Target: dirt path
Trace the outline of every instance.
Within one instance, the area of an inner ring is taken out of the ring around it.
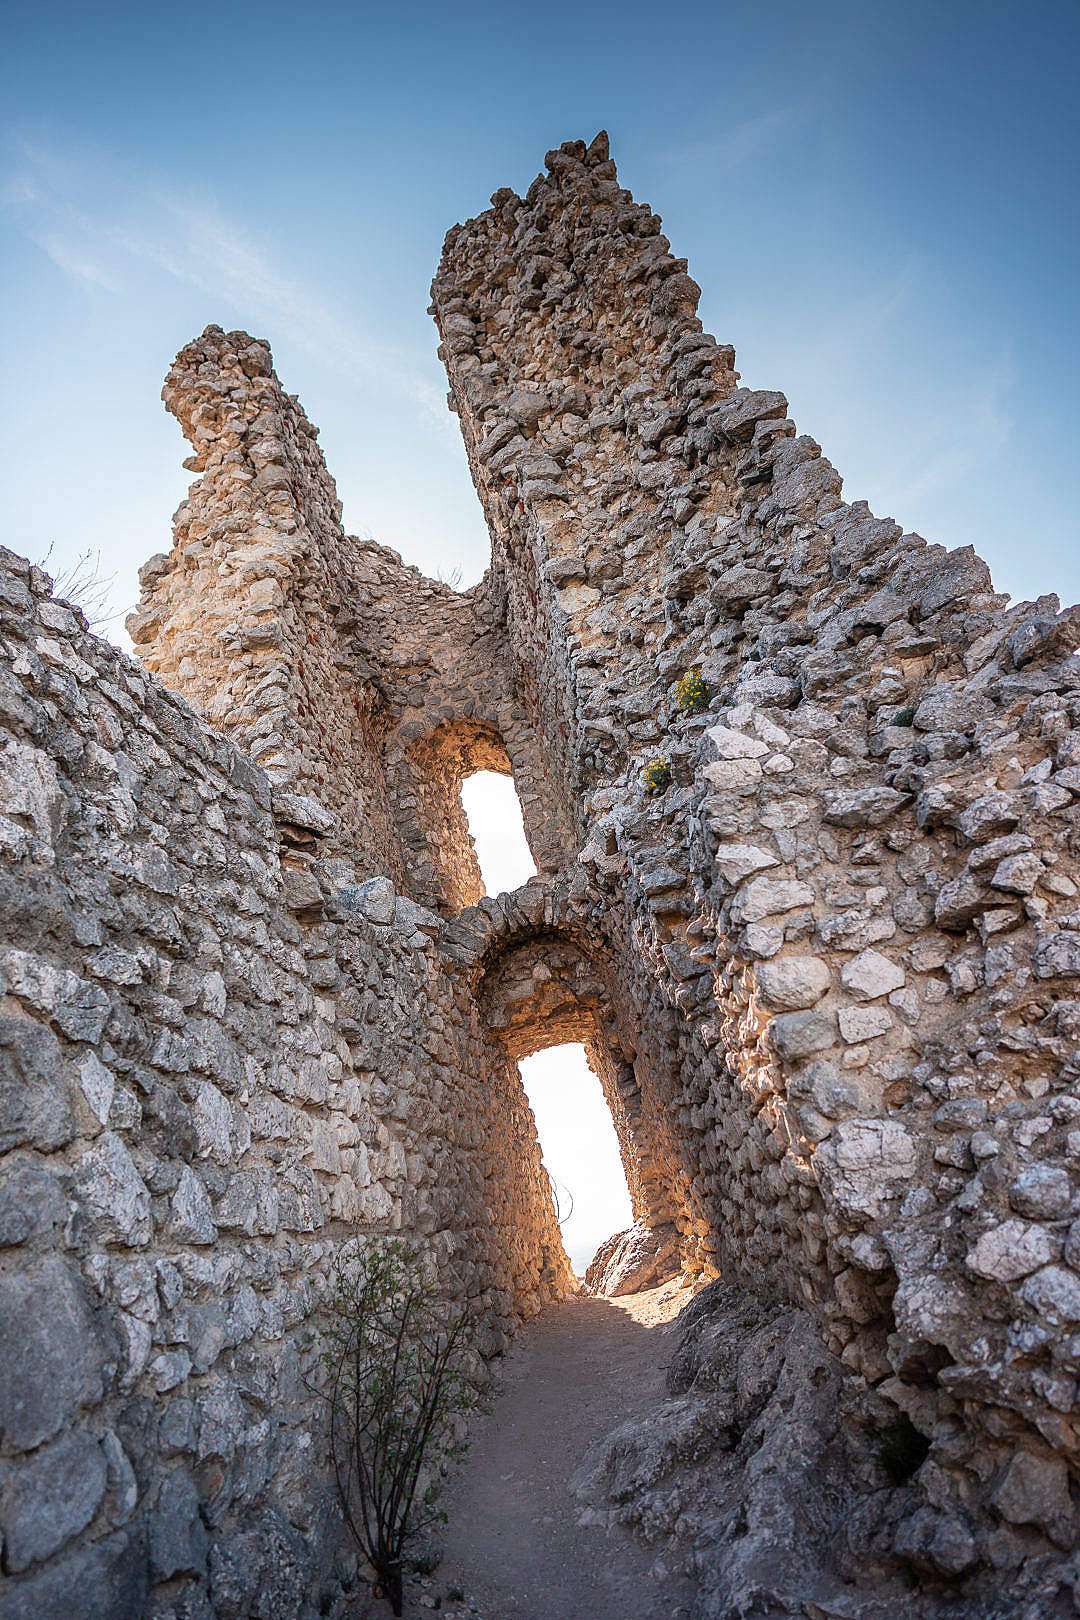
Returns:
[[[617,1301],[577,1297],[549,1310],[522,1330],[506,1359],[503,1381],[491,1415],[480,1423],[468,1463],[448,1490],[444,1503],[449,1515],[443,1562],[427,1587],[410,1585],[408,1613],[428,1614],[437,1597],[445,1612],[478,1614],[484,1620],[669,1620],[689,1614],[690,1588],[664,1571],[657,1554],[622,1530],[579,1525],[581,1506],[570,1494],[566,1484],[589,1444],[626,1418],[644,1411],[663,1397],[664,1366],[669,1350],[661,1327],[689,1297],[670,1285]]]

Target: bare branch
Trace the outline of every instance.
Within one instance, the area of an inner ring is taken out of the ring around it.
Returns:
[[[449,1317],[424,1275],[422,1257],[397,1238],[364,1244],[338,1261],[322,1360],[329,1374],[328,1389],[319,1391],[330,1404],[329,1432],[334,1472],[345,1518],[397,1614],[401,1614],[403,1565],[407,1544],[434,1516],[432,1509],[447,1464],[462,1461],[464,1449],[455,1437],[457,1422],[480,1405],[480,1390],[464,1369],[468,1322],[463,1312]],[[418,1500],[422,1479],[432,1479]]]
[[[122,616],[123,608],[110,609],[116,573],[103,573],[102,555],[99,550],[88,549],[68,565],[60,568],[53,579],[53,595],[80,608],[92,630],[102,628]],[[55,545],[51,545],[36,565],[47,573]]]

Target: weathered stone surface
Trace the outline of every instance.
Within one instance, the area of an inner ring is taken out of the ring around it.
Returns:
[[[67,1217],[68,1209],[61,1177],[31,1163],[21,1163],[8,1161],[0,1173],[0,1248],[20,1245],[35,1237],[48,1237],[54,1228],[62,1227]]]
[[[1034,1165],[1021,1173],[1009,1187],[1010,1206],[1020,1214],[1035,1218],[1059,1218],[1070,1210],[1073,1197],[1071,1179],[1065,1170],[1050,1165]]]
[[[632,1227],[607,1239],[588,1266],[584,1281],[585,1291],[613,1298],[656,1286],[679,1271],[679,1237],[673,1228],[656,1231],[639,1222]]]
[[[771,1048],[782,1061],[790,1062],[832,1046],[837,1038],[832,1019],[817,1013],[804,1011],[781,1014],[773,1018],[768,1027]]]
[[[167,1580],[180,1573],[201,1574],[206,1568],[208,1537],[199,1515],[200,1496],[190,1470],[181,1467],[167,1474],[161,1484],[150,1519],[149,1544],[151,1566],[156,1579]]]
[[[1053,1237],[1045,1228],[1017,1220],[1009,1220],[982,1234],[966,1258],[966,1265],[979,1275],[1001,1282],[1010,1282],[1021,1278],[1051,1261],[1055,1253]]]
[[[815,898],[814,890],[807,884],[791,879],[775,879],[755,877],[740,890],[733,904],[733,914],[740,922],[754,922],[782,914],[798,907],[812,904]]]
[[[787,956],[760,963],[756,974],[759,993],[764,1004],[773,1009],[792,1011],[811,1007],[828,991],[832,983],[832,975],[828,963],[819,958],[808,956]]]
[[[217,1537],[210,1553],[210,1592],[215,1615],[224,1620],[242,1620],[261,1613],[276,1615],[302,1614],[312,1583],[313,1572],[310,1552],[300,1534],[272,1514],[266,1514],[259,1529]]]
[[[734,886],[753,873],[779,864],[776,857],[760,847],[745,844],[734,843],[719,845],[715,858],[717,870],[727,883]]]
[[[78,1161],[74,1179],[75,1197],[92,1224],[96,1238],[101,1242],[117,1241],[134,1247],[148,1242],[151,1232],[149,1191],[139,1175],[126,1145],[116,1133],[108,1132]]]
[[[863,999],[874,999],[900,989],[906,983],[906,974],[901,966],[872,948],[861,952],[843,965],[840,971],[841,981],[845,988]]]
[[[848,828],[876,827],[882,825],[908,801],[908,795],[886,787],[874,787],[866,789],[851,790],[831,795],[826,805],[823,818],[826,823]]]
[[[55,1037],[50,1031],[27,1019],[0,1018],[0,1147],[5,1151],[22,1143],[47,1153],[62,1146],[74,1136],[74,1121],[71,1108],[70,1075]]]
[[[916,1168],[915,1144],[909,1132],[896,1121],[852,1120],[840,1124],[832,1136],[818,1149],[818,1161],[822,1173],[842,1209],[855,1216],[876,1216],[884,1213],[890,1201],[914,1175]]]
[[[1018,1452],[1013,1457],[994,1495],[994,1504],[1001,1516],[1010,1523],[1019,1525],[1044,1524],[1050,1526],[1055,1537],[1064,1546],[1072,1545],[1076,1532],[1076,1511],[1070,1495],[1068,1472],[1060,1458],[1044,1452],[1036,1454]]]
[[[179,1241],[203,1245],[214,1242],[217,1230],[213,1220],[210,1201],[203,1183],[190,1165],[184,1165],[181,1169],[177,1189],[173,1197],[171,1209],[170,1232]]]
[[[1080,1278],[1073,1272],[1062,1267],[1050,1265],[1032,1274],[1022,1286],[1021,1295],[1036,1313],[1056,1328],[1064,1328],[1080,1320]]]
[[[668,1370],[668,1398],[623,1423],[590,1447],[569,1482],[592,1525],[625,1525],[671,1547],[671,1562],[693,1546],[701,1615],[812,1613],[860,1616],[868,1620],[946,1612],[912,1585],[912,1563],[934,1576],[957,1576],[977,1563],[974,1539],[961,1513],[926,1507],[903,1527],[888,1558],[876,1561],[873,1593],[862,1587],[857,1574],[869,1534],[880,1538],[895,1521],[897,1507],[885,1507],[883,1458],[909,1437],[883,1403],[860,1412],[838,1400],[845,1372],[801,1313],[768,1307],[728,1284],[714,1282],[685,1307],[671,1330],[677,1342]],[[730,1513],[733,1500],[745,1505],[745,1512]],[[806,1534],[810,1523],[820,1528],[821,1536]],[[968,1612],[976,1619],[979,1598]]]
[[[41,1570],[8,1582],[3,1593],[4,1620],[90,1620],[144,1620],[149,1587],[145,1540],[138,1531],[125,1530],[62,1555]]]
[[[840,1031],[846,1043],[858,1043],[877,1038],[891,1029],[894,1020],[886,1007],[875,1007],[865,1006],[841,1008],[838,1017]]]
[[[15,1271],[0,1279],[0,1430],[10,1443],[24,1450],[56,1435],[86,1404],[99,1402],[105,1391],[112,1349],[79,1281],[60,1257],[51,1256],[23,1271]]]
[[[105,1492],[107,1476],[105,1460],[100,1445],[86,1435],[76,1434],[63,1436],[33,1454],[20,1468],[3,1512],[4,1560],[7,1573],[16,1574],[56,1553],[91,1522]]]
[[[335,819],[316,798],[293,793],[278,788],[272,795],[273,814],[280,821],[318,835],[326,835],[335,829]]]

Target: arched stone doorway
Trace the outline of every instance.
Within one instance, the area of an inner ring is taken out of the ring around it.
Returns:
[[[566,836],[527,729],[518,725],[503,731],[485,719],[457,717],[440,721],[394,759],[394,796],[398,830],[413,898],[432,909],[450,916],[476,904],[486,892],[460,791],[466,779],[479,771],[493,772],[511,778],[520,803],[526,838],[538,872],[555,872],[567,860]]]
[[[481,1018],[495,1048],[494,1059],[511,1067],[544,1048],[580,1043],[600,1084],[612,1118],[635,1222],[654,1230],[674,1228],[676,1192],[659,1172],[664,1156],[655,1150],[655,1122],[648,1117],[638,1070],[641,1061],[632,1023],[615,988],[611,968],[601,948],[564,930],[549,928],[512,940],[488,960],[479,989],[478,1002]]]

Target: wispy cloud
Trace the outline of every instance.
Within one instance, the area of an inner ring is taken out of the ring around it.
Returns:
[[[848,249],[828,259],[809,260],[799,278],[771,280],[741,306],[740,327],[746,335],[740,365],[745,385],[760,388],[785,387],[798,429],[813,436],[844,476],[848,499],[868,498],[874,510],[949,543],[958,543],[941,520],[954,527],[966,509],[979,512],[981,480],[1014,453],[1017,368],[1000,346],[990,352],[967,336],[957,308],[957,293],[933,258],[915,251],[876,258],[853,238]]]
[[[116,174],[110,165],[39,143],[22,142],[2,190],[3,208],[16,229],[37,245],[64,274],[84,285],[120,296],[148,271],[196,288],[236,313],[245,325],[264,327],[272,339],[285,338],[354,377],[363,375],[404,396],[448,431],[454,432],[441,390],[419,373],[401,348],[381,341],[324,302],[301,278],[290,275],[276,251],[236,224],[212,197],[184,195],[159,181],[134,180]]]
[[[33,231],[26,233],[59,269],[74,280],[83,282],[115,293],[122,290],[121,282],[88,253],[78,242],[59,233],[54,228],[42,231]]]
[[[775,108],[759,115],[720,127],[704,140],[677,143],[667,150],[665,157],[668,166],[713,174],[730,174],[753,165],[790,137],[816,115],[817,105],[808,101]]]

